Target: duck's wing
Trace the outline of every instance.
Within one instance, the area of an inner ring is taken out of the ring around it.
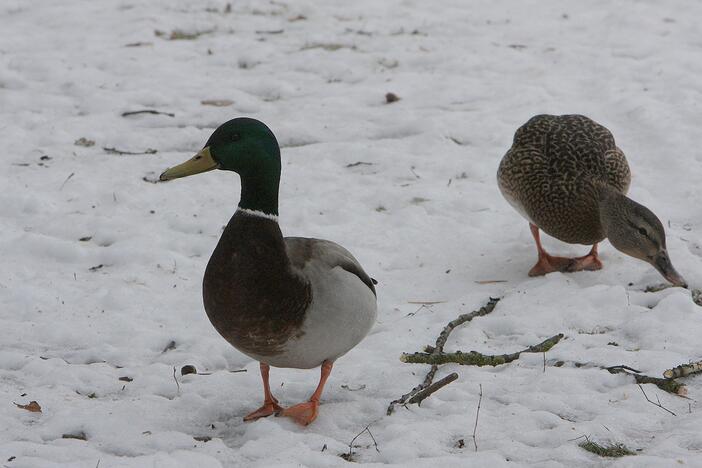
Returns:
[[[604,236],[600,227],[597,199],[597,183],[605,183],[623,191],[629,186],[628,166],[623,154],[617,147],[609,130],[586,117],[578,115],[555,116],[549,115],[540,115],[534,117],[516,131],[513,145],[504,157],[498,170],[498,185],[504,196],[523,216],[549,234],[565,242],[591,244],[599,241]]]
[[[568,184],[572,178],[588,177],[612,186],[622,193],[627,193],[630,181],[630,170],[624,153],[617,147],[613,136],[607,128],[587,117],[580,115],[538,115],[533,117],[516,131],[512,148],[505,157],[505,166],[516,172],[526,172],[533,178],[544,177],[546,182]]]
[[[319,262],[331,269],[339,267],[355,275],[376,295],[374,281],[363,269],[360,264],[347,249],[331,241],[313,238],[293,237],[285,237],[285,243],[288,256],[293,266],[302,270],[307,263],[314,260]]]
[[[607,151],[605,154],[605,162],[607,170],[608,183],[620,192],[625,195],[627,194],[631,180],[631,172],[626,158],[624,154],[620,149],[615,147],[615,149]]]

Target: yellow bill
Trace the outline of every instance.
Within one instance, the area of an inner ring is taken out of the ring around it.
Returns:
[[[212,170],[218,168],[219,164],[211,157],[209,146],[203,149],[193,157],[187,161],[181,164],[168,169],[160,175],[160,181],[166,181],[184,177]]]

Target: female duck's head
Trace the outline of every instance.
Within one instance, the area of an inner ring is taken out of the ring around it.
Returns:
[[[676,286],[687,287],[687,283],[673,266],[667,251],[665,231],[663,225],[655,214],[644,206],[613,190],[608,190],[602,195],[600,210],[601,221],[606,231],[608,239],[614,247],[626,254],[644,261],[650,264],[659,271],[661,275]]]

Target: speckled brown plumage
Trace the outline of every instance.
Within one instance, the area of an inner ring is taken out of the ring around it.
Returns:
[[[246,215],[237,210],[225,229],[208,263],[203,280],[203,294],[205,309],[210,320],[219,333],[241,352],[264,356],[272,356],[280,353],[288,340],[300,333],[306,310],[311,300],[311,289],[309,284],[302,276],[295,272],[287,255],[285,243],[277,222],[261,217]]]
[[[533,223],[550,235],[565,242],[592,245],[606,238],[600,219],[598,195],[601,185],[609,186],[626,195],[630,182],[630,171],[624,154],[616,145],[612,134],[603,126],[584,116],[578,115],[539,115],[532,118],[516,131],[512,146],[501,161],[497,176],[500,189],[509,202]]]

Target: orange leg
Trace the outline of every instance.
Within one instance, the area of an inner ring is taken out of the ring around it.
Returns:
[[[529,272],[529,276],[541,276],[551,272],[559,271],[562,272],[573,272],[583,270],[598,270],[602,268],[602,264],[598,256],[598,251],[597,244],[593,245],[591,251],[585,256],[574,258],[555,257],[548,254],[541,246],[539,228],[535,225],[530,223],[531,232],[536,244],[538,253],[538,258],[537,262]]]
[[[321,368],[321,374],[319,383],[316,389],[310,398],[308,402],[298,404],[277,413],[277,416],[285,416],[290,417],[300,424],[304,426],[308,425],[316,419],[318,412],[319,402],[326,382],[332,370],[333,362],[329,361],[323,361]]]
[[[269,365],[262,362],[260,364],[260,370],[263,382],[264,394],[264,403],[260,408],[244,417],[244,421],[253,421],[260,418],[269,416],[284,409],[278,405],[278,400],[274,397],[272,395],[269,384]]]

